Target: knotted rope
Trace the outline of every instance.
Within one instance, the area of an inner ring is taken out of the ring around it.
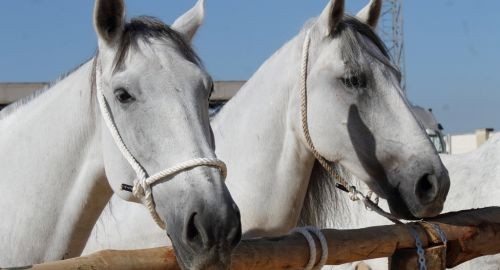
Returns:
[[[110,112],[109,105],[103,93],[101,75],[102,77],[102,68],[99,59],[97,59],[96,73],[95,80],[96,78],[97,97],[101,113],[105,123],[115,143],[123,156],[128,162],[137,175],[137,179],[133,181],[133,186],[132,193],[137,198],[145,205],[156,223],[160,228],[165,229],[166,225],[157,212],[152,194],[152,185],[165,178],[196,167],[203,166],[218,168],[221,172],[223,179],[227,176],[227,169],[224,162],[216,158],[196,158],[181,163],[151,176],[150,177],[137,160],[131,153],[125,144],[114,122]]]

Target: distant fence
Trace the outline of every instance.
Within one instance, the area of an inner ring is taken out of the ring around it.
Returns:
[[[329,255],[327,264],[335,265],[363,260],[385,257],[392,257],[390,269],[418,269],[417,258],[415,250],[415,239],[410,232],[410,228],[414,229],[418,234],[426,253],[427,269],[443,269],[457,265],[480,256],[500,253],[500,206],[480,209],[464,211],[442,215],[429,221],[440,226],[441,230],[446,234],[448,241],[446,250],[438,234],[433,226],[429,223],[413,223],[405,225],[397,225],[381,226],[351,230],[335,230],[331,229],[323,230],[328,242]],[[295,234],[276,238],[268,238],[245,240],[238,246],[233,254],[231,269],[241,270],[248,269],[270,270],[279,269],[302,269],[307,263],[309,259],[309,247],[303,236]],[[151,269],[174,270],[180,269],[176,261],[174,252],[171,248],[165,247],[153,249],[126,251],[102,251],[88,256],[51,263],[33,266],[25,269],[51,270],[70,269],[113,269],[128,270]],[[318,252],[317,262],[321,253]],[[321,247],[318,241],[317,248]]]

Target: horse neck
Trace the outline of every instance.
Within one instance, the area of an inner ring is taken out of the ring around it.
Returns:
[[[91,89],[90,78],[93,62],[88,62],[53,86],[46,92],[14,111],[0,122],[0,152],[9,154],[0,156],[1,185],[10,190],[0,196],[2,221],[0,227],[0,264],[7,265],[11,263],[31,263],[77,255],[81,252],[92,227],[111,195],[111,191],[104,178],[104,172],[99,140],[99,123],[96,119],[96,104]],[[13,247],[8,243],[17,243]]]
[[[277,234],[285,232],[296,225],[314,160],[314,159],[299,137],[302,131],[295,128],[299,122],[299,93],[302,35],[300,35],[288,43],[270,58],[242,88],[237,95],[228,102],[212,123],[217,147],[216,154],[227,163],[230,172],[226,183],[233,197],[241,210],[243,229],[247,236]],[[266,213],[274,213],[271,223]]]

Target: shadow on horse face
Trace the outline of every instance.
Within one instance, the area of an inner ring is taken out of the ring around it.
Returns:
[[[411,111],[409,103],[404,95],[399,82],[401,75],[398,69],[391,63],[388,51],[374,30],[380,13],[381,1],[372,1],[356,18],[344,14],[344,0],[331,0],[314,25],[305,31],[311,33],[310,76],[307,84],[310,89],[310,118],[318,122],[311,122],[311,137],[324,158],[332,162],[337,162],[363,181],[380,196],[388,200],[392,212],[397,216],[405,218],[420,218],[438,215],[442,209],[449,187],[449,177],[435,149]],[[310,35],[306,33],[306,42]]]
[[[382,157],[379,157],[381,152],[377,152],[377,143],[376,138],[361,118],[359,110],[356,106],[351,106],[349,110],[348,125],[348,132],[355,152],[362,166],[373,179],[367,182],[370,187],[383,198],[387,199],[392,213],[401,218],[409,219],[435,216],[441,212],[449,187],[449,177],[444,167],[437,166],[433,165],[431,160],[423,159],[413,156],[406,158],[403,148],[398,154],[397,151],[389,154],[382,151]],[[384,167],[380,161],[380,158],[390,162]]]

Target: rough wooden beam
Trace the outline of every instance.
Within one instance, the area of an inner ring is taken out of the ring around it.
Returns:
[[[408,225],[394,225],[373,227],[353,230],[323,230],[328,242],[329,253],[328,264],[336,265],[356,261],[391,256],[399,249],[415,248],[415,240],[409,232],[408,226],[412,226],[417,230],[424,247],[432,247],[441,244],[440,240],[432,226],[410,224]],[[438,224],[446,234],[448,239],[447,267],[452,267],[466,261],[480,256],[500,253],[500,207],[493,207],[476,210],[465,211],[443,215],[431,221]],[[232,269],[240,270],[247,269],[301,269],[309,259],[309,249],[306,241],[301,235],[295,234],[281,237],[256,239],[242,241],[233,254],[233,260]],[[76,269],[119,269],[123,270],[148,269],[178,270],[173,250],[167,247],[146,250],[124,251],[104,251],[85,257],[41,265],[36,265],[31,268],[43,270]]]
[[[415,249],[402,249],[397,251],[389,260],[389,270],[409,270],[420,269],[419,257],[416,253]],[[444,245],[425,249],[425,255],[426,265],[427,269],[432,270],[446,270],[446,249]]]

